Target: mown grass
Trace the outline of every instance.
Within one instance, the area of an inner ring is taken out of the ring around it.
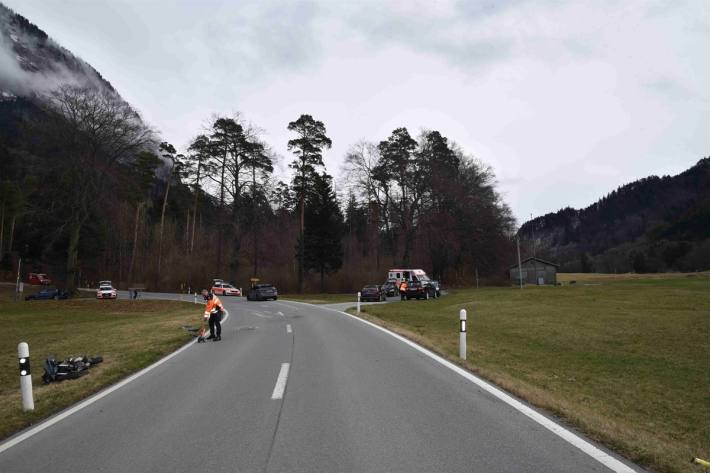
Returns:
[[[557,277],[558,281],[564,284],[573,281],[577,283],[592,283],[608,281],[633,280],[641,280],[658,279],[663,280],[681,278],[710,277],[710,271],[701,272],[683,273],[679,272],[675,273],[626,273],[616,274],[594,273],[558,273]]]
[[[458,362],[458,313],[461,308],[467,309],[469,322],[468,349],[466,367],[521,397],[567,420],[595,439],[608,445],[639,464],[664,472],[702,471],[701,467],[689,465],[691,457],[710,458],[710,277],[685,277],[621,280],[611,278],[594,285],[566,285],[559,287],[493,288],[451,291],[450,296],[434,301],[412,301],[399,304],[364,306],[362,315],[403,334]]]
[[[13,302],[10,291],[0,288],[0,323],[3,329],[3,336],[0,340],[0,438],[5,438],[13,433],[65,408],[139,370],[173,351],[192,338],[181,326],[198,324],[200,315],[190,303],[140,300],[136,301],[109,301],[85,300]],[[42,385],[43,361],[50,354],[63,358],[72,355],[103,355],[104,362],[90,369],[90,373],[82,378],[46,385]],[[28,413],[22,412],[17,363],[17,344],[21,341],[28,342],[30,349],[35,402],[35,411]]]
[[[356,303],[357,299],[357,294],[340,294],[318,293],[316,294],[286,294],[278,296],[280,299],[291,300],[313,304],[329,304],[345,302],[351,302]]]

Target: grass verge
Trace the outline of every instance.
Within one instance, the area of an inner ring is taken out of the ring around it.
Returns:
[[[4,438],[69,406],[145,367],[178,348],[192,337],[180,327],[199,323],[199,314],[192,304],[167,301],[108,301],[86,300],[12,302],[4,290],[0,297],[0,322],[4,330],[0,345],[0,438]],[[82,378],[46,385],[42,385],[43,361],[50,353],[62,358],[72,355],[102,355],[105,362],[90,369],[90,373]],[[27,413],[22,411],[17,363],[17,343],[25,340],[30,346],[35,403],[35,411]]]
[[[363,306],[362,316],[404,335],[479,374],[507,390],[568,421],[594,439],[604,443],[639,464],[663,472],[705,471],[699,466],[690,466],[691,457],[710,458],[710,277],[699,276],[692,278],[605,280],[603,284],[554,287],[496,288],[451,291],[450,296],[434,301],[411,301],[399,304]],[[458,311],[467,308],[469,322],[468,361],[462,364],[458,358]]]

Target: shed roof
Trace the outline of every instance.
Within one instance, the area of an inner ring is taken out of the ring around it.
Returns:
[[[521,265],[529,261],[534,260],[541,263],[553,266],[557,268],[559,268],[559,264],[558,264],[543,260],[539,258],[534,257],[530,257],[526,259],[521,261]],[[508,268],[510,269],[518,267],[518,264],[515,264],[511,266]]]

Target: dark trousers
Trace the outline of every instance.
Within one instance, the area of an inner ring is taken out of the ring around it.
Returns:
[[[221,323],[222,315],[221,311],[216,313],[210,313],[208,324],[209,322],[210,335],[213,337],[221,337]]]

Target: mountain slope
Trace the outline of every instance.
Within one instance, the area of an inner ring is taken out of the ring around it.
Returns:
[[[70,85],[95,89],[117,94],[114,88],[90,65],[53,41],[45,32],[25,18],[0,3],[0,100],[11,100],[18,96],[28,96],[47,93],[62,85]]]
[[[522,240],[535,241],[540,254],[559,262],[564,270],[571,271],[595,270],[601,272],[696,270],[710,268],[710,158],[704,158],[691,168],[675,176],[650,176],[623,186],[586,208],[579,210],[568,208],[533,219],[522,226],[519,233]]]

